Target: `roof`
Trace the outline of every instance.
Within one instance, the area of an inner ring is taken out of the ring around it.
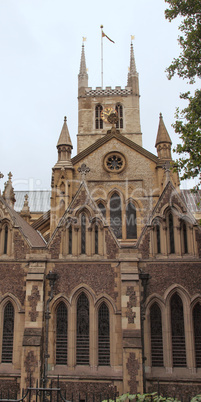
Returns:
[[[37,190],[35,191],[15,191],[15,194],[16,202],[14,207],[15,211],[19,212],[22,210],[24,203],[24,198],[27,193],[28,196],[28,203],[30,210],[31,214],[32,213],[36,212],[43,213],[47,211],[50,210],[50,203],[51,191],[49,190]]]
[[[181,190],[181,193],[184,200],[188,207],[188,209],[192,212],[201,212],[201,190],[199,190],[196,192],[194,192],[190,190]]]
[[[47,246],[44,240],[41,235],[28,224],[14,209],[9,206],[8,205],[5,200],[1,196],[1,200],[6,207],[11,218],[15,226],[19,227],[20,230],[22,234],[28,242],[31,247],[35,247],[39,248]]]

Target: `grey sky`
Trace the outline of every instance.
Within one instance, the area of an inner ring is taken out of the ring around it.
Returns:
[[[135,35],[134,48],[137,69],[139,73],[141,116],[141,124],[143,135],[143,147],[156,154],[154,145],[157,133],[160,112],[162,112],[165,124],[175,146],[178,139],[172,128],[176,106],[181,105],[178,94],[186,89],[186,84],[176,76],[171,82],[167,80],[165,69],[179,53],[179,47],[177,43],[179,19],[170,23],[165,20],[164,13],[166,6],[164,0],[131,0],[110,2],[105,0],[98,2],[88,0],[84,1],[50,0],[0,0],[0,137],[0,171],[5,175],[0,184],[1,190],[10,170],[13,174],[14,190],[50,189],[51,170],[57,159],[56,145],[63,123],[63,118],[67,114],[67,122],[74,148],[72,155],[76,155],[77,111],[77,78],[80,63],[82,36],[87,37],[85,44],[85,52],[89,78],[89,86],[95,87],[101,85],[101,34],[100,25],[103,24],[105,33],[114,40],[115,45],[104,38],[104,86],[126,86],[130,52],[130,35]]]

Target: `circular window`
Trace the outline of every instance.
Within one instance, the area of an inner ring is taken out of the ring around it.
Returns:
[[[112,152],[114,153],[107,154],[104,159],[104,167],[107,171],[117,173],[121,172],[124,169],[125,165],[125,157],[121,154],[118,152]]]

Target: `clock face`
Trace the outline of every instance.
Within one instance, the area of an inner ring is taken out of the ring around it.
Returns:
[[[106,122],[108,122],[108,118],[111,113],[116,113],[115,109],[112,107],[107,107],[103,109],[101,113],[101,117],[103,121],[104,120]]]

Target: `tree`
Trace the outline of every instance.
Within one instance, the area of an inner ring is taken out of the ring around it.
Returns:
[[[167,68],[168,78],[170,79],[176,74],[183,79],[187,79],[189,84],[195,84],[201,77],[201,4],[200,0],[165,0],[169,5],[169,9],[165,9],[165,16],[170,22],[178,16],[183,17],[182,22],[179,27],[182,34],[178,39],[181,48],[181,52],[178,58],[174,58],[172,64]],[[182,143],[177,145],[174,151],[181,155],[176,162],[176,166],[181,174],[181,180],[185,179],[199,177],[198,189],[201,184],[201,98],[201,90],[198,88],[192,96],[190,92],[180,94],[180,98],[188,101],[188,106],[180,112],[178,107],[176,114],[176,120],[173,126],[176,132],[179,136]]]

